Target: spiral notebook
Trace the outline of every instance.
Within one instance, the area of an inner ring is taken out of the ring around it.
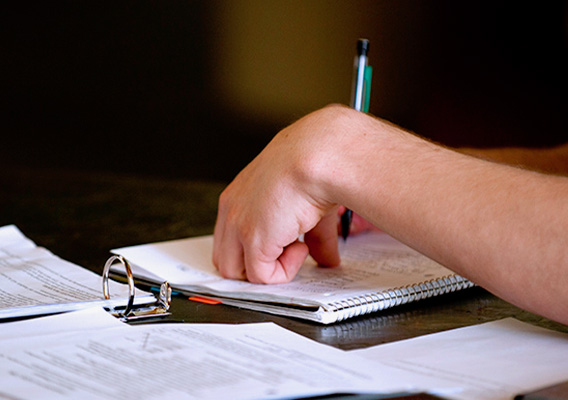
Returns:
[[[213,236],[206,236],[126,247],[112,250],[114,254],[121,255],[130,263],[135,279],[146,284],[168,281],[174,290],[188,296],[201,295],[207,299],[228,305],[291,317],[306,319],[327,324],[444,294],[472,287],[473,283],[383,233],[370,233],[351,237],[346,242],[340,241],[341,266],[334,268],[320,267],[309,257],[292,282],[273,285],[254,284],[247,282],[222,278],[212,263]]]

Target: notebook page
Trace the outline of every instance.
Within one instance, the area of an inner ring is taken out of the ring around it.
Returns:
[[[114,253],[122,255],[134,264],[134,275],[156,277],[162,280],[167,280],[175,287],[222,296],[263,301],[273,301],[301,305],[322,305],[359,295],[401,287],[447,276],[453,274],[447,269],[383,233],[371,233],[352,237],[347,242],[340,242],[341,266],[334,268],[320,267],[309,257],[291,283],[270,285],[254,284],[248,282],[223,279],[212,263],[213,236],[208,236],[135,246],[113,250]]]

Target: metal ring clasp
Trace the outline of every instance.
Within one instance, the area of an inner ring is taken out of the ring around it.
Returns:
[[[110,299],[109,288],[108,279],[109,281],[109,274],[111,266],[117,261],[121,263],[124,267],[126,271],[126,277],[128,282],[129,292],[129,297],[127,305],[124,311],[121,316],[126,318],[131,313],[134,301],[135,293],[135,289],[134,280],[131,268],[127,260],[123,257],[119,255],[114,255],[109,258],[105,264],[103,271],[102,279],[103,289],[103,294],[105,299]]]

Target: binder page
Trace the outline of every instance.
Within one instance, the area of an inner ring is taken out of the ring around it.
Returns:
[[[128,286],[114,282],[110,282],[110,294],[116,301],[112,302],[103,300],[101,277],[86,269],[59,258],[44,248],[38,247],[21,233],[16,226],[11,225],[0,228],[0,319],[46,314],[74,310],[93,306],[93,304],[126,304],[125,300],[128,296]],[[138,300],[142,301],[144,297],[140,296]]]
[[[24,399],[110,399],[137,400],[161,398],[190,399],[264,399],[306,396],[340,392],[373,392],[390,393],[410,390],[408,377],[378,363],[351,355],[341,350],[315,342],[271,323],[233,325],[211,324],[155,324],[115,327],[57,335],[38,335],[31,340],[29,336],[0,341],[0,397]],[[28,328],[39,333],[33,326],[37,319]]]
[[[383,233],[369,233],[351,237],[346,242],[340,241],[340,249],[342,260],[341,266],[334,268],[318,267],[311,257],[306,261],[293,281],[289,283],[272,285],[253,284],[249,282],[225,279],[221,277],[212,262],[213,236],[208,236],[170,241],[116,249],[112,252],[122,255],[133,264],[134,275],[152,280],[167,280],[175,287],[182,289],[215,295],[244,299],[310,306],[327,304],[355,296],[402,287],[448,276],[454,274],[439,264]]]
[[[0,341],[11,339],[32,338],[37,337],[40,331],[43,344],[47,335],[59,335],[84,331],[106,329],[114,326],[116,327],[126,325],[101,307],[93,307],[82,310],[68,313],[57,314],[53,316],[22,320],[14,323],[6,322],[2,323],[0,331]]]
[[[451,385],[463,388],[459,391],[444,394],[449,398],[463,400],[469,399],[486,400],[512,399],[516,395],[566,380],[568,376],[568,335],[527,324],[511,318],[502,320],[425,336],[349,352],[372,360],[379,360],[393,368],[414,375],[413,382],[425,389],[432,389]]]

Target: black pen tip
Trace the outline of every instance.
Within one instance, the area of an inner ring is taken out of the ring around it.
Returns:
[[[342,214],[341,219],[341,234],[344,241],[346,241],[347,237],[349,236],[352,214],[351,210],[348,209]]]

